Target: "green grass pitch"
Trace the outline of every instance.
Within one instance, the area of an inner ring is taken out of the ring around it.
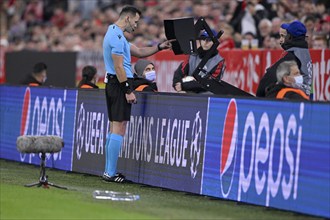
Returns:
[[[49,176],[48,181],[59,185],[68,187],[69,191],[52,187],[46,189],[42,187],[25,187],[23,185],[39,181],[39,167],[34,165],[24,164],[16,162],[4,160],[0,160],[0,170],[1,174],[0,191],[0,219],[29,219],[33,220],[62,219],[252,219],[272,219],[276,220],[295,219],[321,219],[321,218],[245,204],[240,204],[236,202],[232,201],[221,200],[200,195],[196,195],[137,184],[128,184],[108,183],[101,181],[100,177],[57,170],[46,168],[46,174]],[[94,190],[106,190],[122,192],[128,192],[140,195],[140,200],[134,201],[121,201],[99,200],[93,198],[92,194]]]

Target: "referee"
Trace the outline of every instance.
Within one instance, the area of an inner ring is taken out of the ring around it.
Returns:
[[[125,135],[127,121],[130,121],[131,107],[132,103],[136,103],[137,100],[132,88],[133,80],[133,74],[131,70],[131,55],[140,58],[146,57],[154,54],[163,49],[171,49],[172,45],[171,44],[172,40],[164,42],[152,47],[139,48],[128,42],[124,35],[124,32],[132,33],[136,28],[142,12],[132,6],[125,6],[120,13],[119,18],[115,23],[109,26],[103,41],[103,53],[105,66],[107,75],[105,80],[106,84],[105,91],[109,122],[110,120],[110,130],[107,136],[105,150],[106,157],[105,170],[102,178],[104,181],[122,183],[128,182],[123,174],[117,173],[117,162],[124,135]]]

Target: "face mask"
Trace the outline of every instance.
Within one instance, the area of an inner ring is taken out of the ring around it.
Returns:
[[[146,72],[145,75],[146,79],[150,81],[154,81],[156,78],[156,72],[154,71],[148,71],[150,72]]]
[[[43,83],[45,83],[47,79],[47,78],[46,76],[43,80]]]
[[[295,76],[294,79],[295,79],[295,83],[293,83],[293,87],[298,88],[300,88],[303,83],[303,76],[301,75],[297,76]]]

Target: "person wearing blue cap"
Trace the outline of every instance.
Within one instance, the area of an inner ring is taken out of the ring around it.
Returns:
[[[304,24],[297,20],[290,23],[282,23],[280,31],[280,42],[281,46],[285,51],[284,56],[271,66],[267,69],[265,74],[262,78],[259,84],[257,91],[256,96],[261,97],[265,97],[268,86],[269,87],[276,83],[276,72],[277,68],[281,63],[285,61],[289,61],[293,60],[297,62],[301,73],[303,77],[303,82],[300,86],[300,89],[304,91],[307,96],[311,96],[312,76],[312,62],[310,54],[308,48],[308,44],[306,40],[306,34],[307,30]]]
[[[199,40],[200,46],[195,54],[191,54],[188,59],[181,63],[174,73],[172,84],[173,88],[178,92],[183,93],[212,93],[203,88],[202,86],[193,76],[194,71],[203,58],[211,48],[213,44],[212,40],[208,33],[205,31],[200,34]],[[220,56],[218,50],[215,50],[203,68],[203,73],[205,73],[216,79],[220,79],[225,69],[224,58]],[[218,35],[215,30],[211,30],[214,36]]]

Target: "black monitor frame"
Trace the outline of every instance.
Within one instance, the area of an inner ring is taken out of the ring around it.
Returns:
[[[175,55],[186,54],[190,54],[195,53],[197,49],[196,42],[196,37],[194,23],[194,18],[192,17],[185,17],[187,18],[170,19],[164,20],[164,25],[166,38],[169,40],[175,39],[177,40],[172,42],[172,49]]]

